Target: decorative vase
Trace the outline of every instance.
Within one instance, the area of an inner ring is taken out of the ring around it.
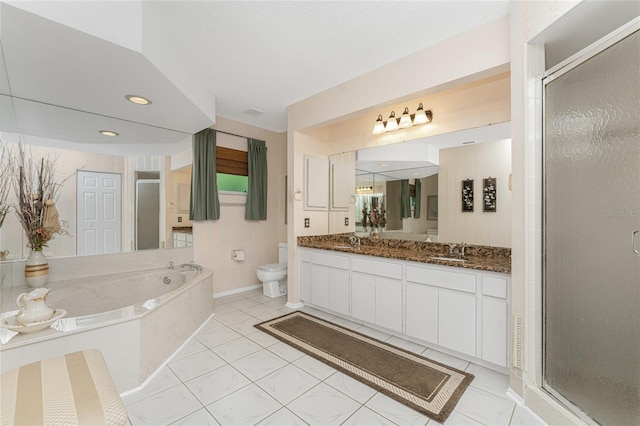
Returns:
[[[26,281],[29,286],[34,288],[41,287],[47,282],[49,271],[49,265],[42,251],[32,250],[25,266],[25,275]]]

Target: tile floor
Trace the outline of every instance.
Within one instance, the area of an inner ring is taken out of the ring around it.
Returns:
[[[123,398],[128,410],[131,425],[391,425],[433,425],[437,423],[351,378],[254,328],[253,324],[291,312],[284,306],[286,298],[272,299],[263,296],[260,289],[215,299],[215,315],[168,363],[144,389]],[[540,425],[540,421],[505,396],[508,381],[507,376],[425,347],[305,306],[304,311],[447,364],[474,374],[475,378],[447,420],[445,425]]]

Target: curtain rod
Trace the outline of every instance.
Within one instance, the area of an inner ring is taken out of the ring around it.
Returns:
[[[244,136],[233,133],[228,132],[219,130],[213,129],[214,130],[217,132],[233,136],[249,139],[254,139]]]

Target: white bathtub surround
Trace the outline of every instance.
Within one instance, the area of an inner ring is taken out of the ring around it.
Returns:
[[[205,269],[190,281],[164,294],[159,291],[155,297],[147,295],[144,288],[136,295],[136,284],[146,288],[146,283],[137,283],[135,278],[126,278],[126,274],[104,275],[100,281],[108,283],[110,279],[115,282],[116,294],[129,293],[133,298],[143,296],[146,300],[136,299],[129,304],[114,309],[113,305],[108,305],[109,310],[91,315],[64,318],[54,325],[57,329],[52,328],[33,334],[17,336],[0,348],[1,370],[4,371],[48,357],[57,356],[73,351],[97,348],[102,351],[118,391],[123,392],[137,387],[153,374],[213,313],[213,301],[211,294],[213,273]],[[76,300],[63,296],[58,302],[67,305],[70,311],[83,312],[85,302],[90,303],[97,300]],[[104,294],[104,288],[79,288],[78,293],[95,294]],[[160,269],[158,279],[171,274],[170,269]],[[19,291],[19,287],[3,289],[2,294],[10,294]],[[79,283],[95,283],[95,277],[75,280]],[[128,284],[130,291],[125,288],[116,288],[124,282]],[[146,271],[138,275],[140,279],[150,273]],[[52,297],[55,293],[55,285],[52,285]],[[62,290],[65,284],[62,280],[60,286]],[[81,306],[73,306],[74,301]],[[11,310],[3,315],[11,315]],[[165,286],[160,280],[159,286]],[[190,270],[186,275],[193,274]]]
[[[49,267],[48,287],[53,282],[77,278],[91,277],[101,275],[113,274],[115,272],[126,272],[165,267],[172,261],[177,265],[194,260],[192,248],[180,248],[176,249],[146,250],[134,252],[84,256],[56,257],[48,259]],[[26,259],[22,260],[0,262],[0,288],[14,287],[26,285],[24,274]]]

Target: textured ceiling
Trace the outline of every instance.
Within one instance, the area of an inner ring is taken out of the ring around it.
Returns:
[[[189,66],[198,67],[205,77],[206,83],[216,94],[217,115],[278,132],[286,130],[286,110],[287,106],[403,57],[507,14],[509,1],[449,1],[286,1],[172,1],[143,3],[143,14],[146,18],[162,21],[168,35],[186,58]],[[266,111],[261,114],[249,113],[250,108]]]

